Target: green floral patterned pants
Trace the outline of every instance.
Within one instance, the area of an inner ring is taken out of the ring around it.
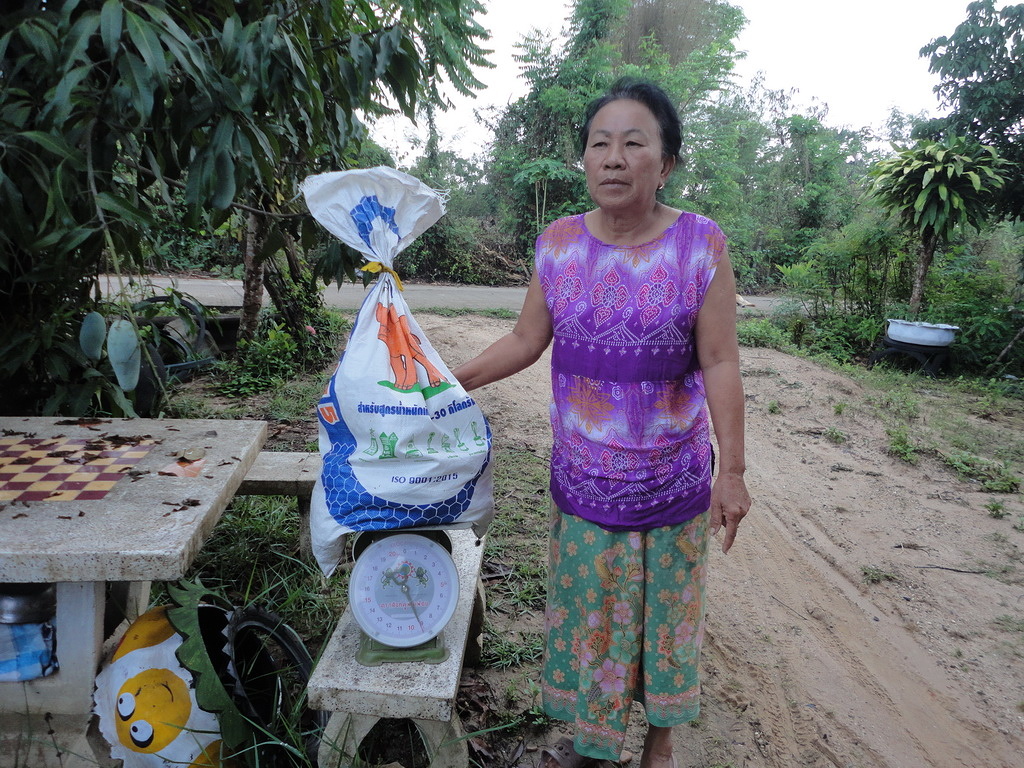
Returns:
[[[669,727],[695,719],[699,713],[698,660],[704,631],[704,603],[708,539],[708,512],[684,524],[642,532],[609,532],[592,523],[554,510],[551,521],[548,596],[546,615],[547,644],[542,683],[544,710],[552,718],[574,723],[576,752],[590,757],[618,760],[625,738],[632,702],[642,703],[649,724]]]

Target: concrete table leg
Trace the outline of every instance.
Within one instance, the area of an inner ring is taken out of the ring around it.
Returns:
[[[91,712],[93,683],[100,662],[105,584],[101,582],[63,582],[56,585],[56,614],[54,620],[54,628],[56,639],[56,653],[60,666],[59,671],[48,677],[21,683],[0,683],[0,711],[18,713],[87,714]]]
[[[381,718],[376,716],[351,713],[337,712],[332,715],[324,731],[317,759],[319,768],[351,768],[362,763],[358,761],[359,748],[368,734]],[[468,748],[458,715],[453,715],[452,722],[445,722],[421,719],[411,719],[425,747],[432,768],[469,768]]]

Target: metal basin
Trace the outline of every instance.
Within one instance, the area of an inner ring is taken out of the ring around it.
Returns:
[[[887,319],[888,326],[887,335],[892,340],[916,345],[941,347],[947,346],[954,340],[956,331],[961,329],[957,326],[942,324],[934,324],[893,319]]]
[[[51,620],[54,616],[56,606],[55,585],[51,583],[0,583],[0,624],[40,623]]]

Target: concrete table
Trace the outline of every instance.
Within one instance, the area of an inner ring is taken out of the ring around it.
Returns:
[[[175,580],[183,576],[242,481],[266,439],[265,421],[112,419],[94,420],[0,417],[0,589],[4,582],[55,582],[57,595],[55,629],[60,670],[54,675],[23,683],[0,683],[0,715],[47,713],[77,715],[91,712],[93,683],[104,643],[104,613],[109,585],[132,584],[128,617],[146,607],[150,580]]]

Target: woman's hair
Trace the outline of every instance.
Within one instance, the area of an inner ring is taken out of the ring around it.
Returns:
[[[660,87],[648,81],[627,77],[623,77],[616,81],[605,94],[595,99],[588,104],[585,114],[585,119],[579,134],[579,141],[581,154],[585,151],[593,118],[600,109],[612,102],[625,99],[635,101],[647,107],[655,117],[659,127],[663,156],[678,159],[681,148],[681,122],[672,101]]]

